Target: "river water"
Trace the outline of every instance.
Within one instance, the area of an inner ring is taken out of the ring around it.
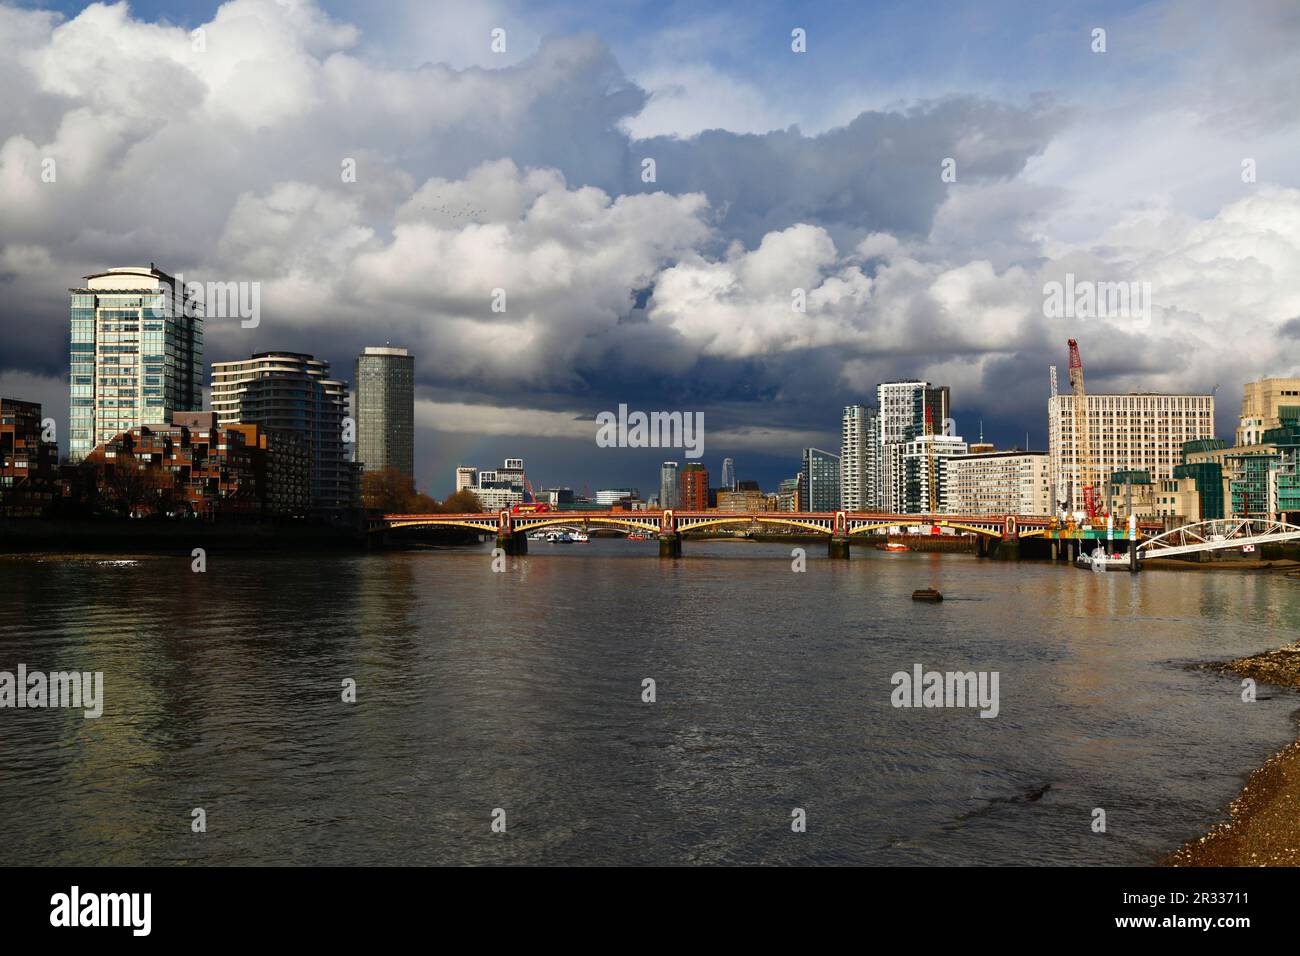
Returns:
[[[1187,665],[1269,649],[1293,638],[1300,615],[1300,583],[1269,575],[1156,571],[1096,574],[1058,565],[857,549],[847,563],[810,544],[805,573],[792,571],[791,545],[686,541],[682,560],[659,561],[655,543],[595,539],[583,545],[530,544],[533,553],[494,573],[490,548],[343,555],[209,556],[206,573],[192,573],[190,559],[0,561],[0,671],[102,671],[106,692],[102,718],[65,710],[0,709],[0,844],[8,864],[547,864],[608,863],[1122,864],[1150,862],[1208,828],[1254,767],[1294,737],[1295,692],[1261,686],[1257,703],[1243,703],[1237,680]],[[922,668],[999,673],[999,714],[987,720],[971,708],[893,708],[891,674]],[[913,603],[911,590],[932,585],[945,593],[943,604]],[[204,810],[207,832],[193,832],[194,808]],[[806,833],[791,830],[794,810],[806,814]],[[342,701],[346,680],[356,681],[356,702]],[[655,702],[642,701],[644,679],[654,680]],[[1094,832],[1095,809],[1105,810],[1105,833]],[[495,810],[504,810],[505,832],[492,831]]]

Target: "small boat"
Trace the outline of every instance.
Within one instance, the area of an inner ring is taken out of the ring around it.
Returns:
[[[579,543],[584,543],[589,541],[589,537],[588,534],[582,531],[574,531],[570,533],[571,541]]]
[[[912,600],[916,601],[935,602],[942,602],[943,598],[942,593],[933,588],[916,589],[912,594]]]
[[[887,542],[884,544],[879,544],[875,546],[879,549],[888,552],[909,552],[910,548],[905,544],[897,542]]]
[[[568,532],[558,531],[552,531],[547,534],[545,540],[549,543],[572,543],[573,539]]]
[[[640,541],[651,540],[651,536],[646,534],[638,533],[627,534],[627,540]]]
[[[1128,554],[1106,554],[1103,549],[1097,547],[1092,554],[1082,553],[1077,557],[1075,563],[1078,568],[1102,572],[1109,570],[1128,570],[1130,566],[1130,559]]]

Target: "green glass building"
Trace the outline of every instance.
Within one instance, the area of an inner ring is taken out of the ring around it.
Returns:
[[[69,457],[80,461],[97,445],[139,425],[171,422],[172,412],[202,410],[202,318],[197,302],[187,297],[175,278],[151,266],[147,267],[119,267],[85,277],[85,286],[69,289],[71,301]]]

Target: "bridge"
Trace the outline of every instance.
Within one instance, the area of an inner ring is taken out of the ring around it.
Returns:
[[[561,511],[516,514],[506,510],[494,513],[436,514],[388,514],[370,520],[369,529],[373,534],[406,528],[463,528],[497,536],[500,547],[513,555],[527,552],[527,533],[549,527],[605,527],[629,533],[655,534],[659,539],[661,557],[680,556],[682,534],[738,525],[767,527],[776,532],[821,534],[827,538],[830,556],[848,558],[851,539],[893,527],[924,526],[947,528],[977,536],[980,554],[988,553],[987,543],[994,540],[1009,556],[1018,553],[1019,540],[1041,536],[1054,541],[1068,542],[1107,538],[1106,529],[1063,525],[1053,516],[862,513],[858,512],[742,512],[666,510],[658,511]],[[1158,533],[1163,526],[1155,522],[1138,522],[1138,538]],[[1115,537],[1125,538],[1124,530],[1116,528]]]
[[[1138,545],[1138,558],[1168,557],[1220,550],[1254,548],[1261,545],[1300,540],[1300,526],[1263,518],[1228,518],[1208,520],[1183,526],[1147,539]]]

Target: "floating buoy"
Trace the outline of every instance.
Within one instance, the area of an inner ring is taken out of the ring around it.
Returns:
[[[916,589],[912,594],[912,599],[918,601],[939,602],[943,600],[943,595],[937,590],[932,588]]]

